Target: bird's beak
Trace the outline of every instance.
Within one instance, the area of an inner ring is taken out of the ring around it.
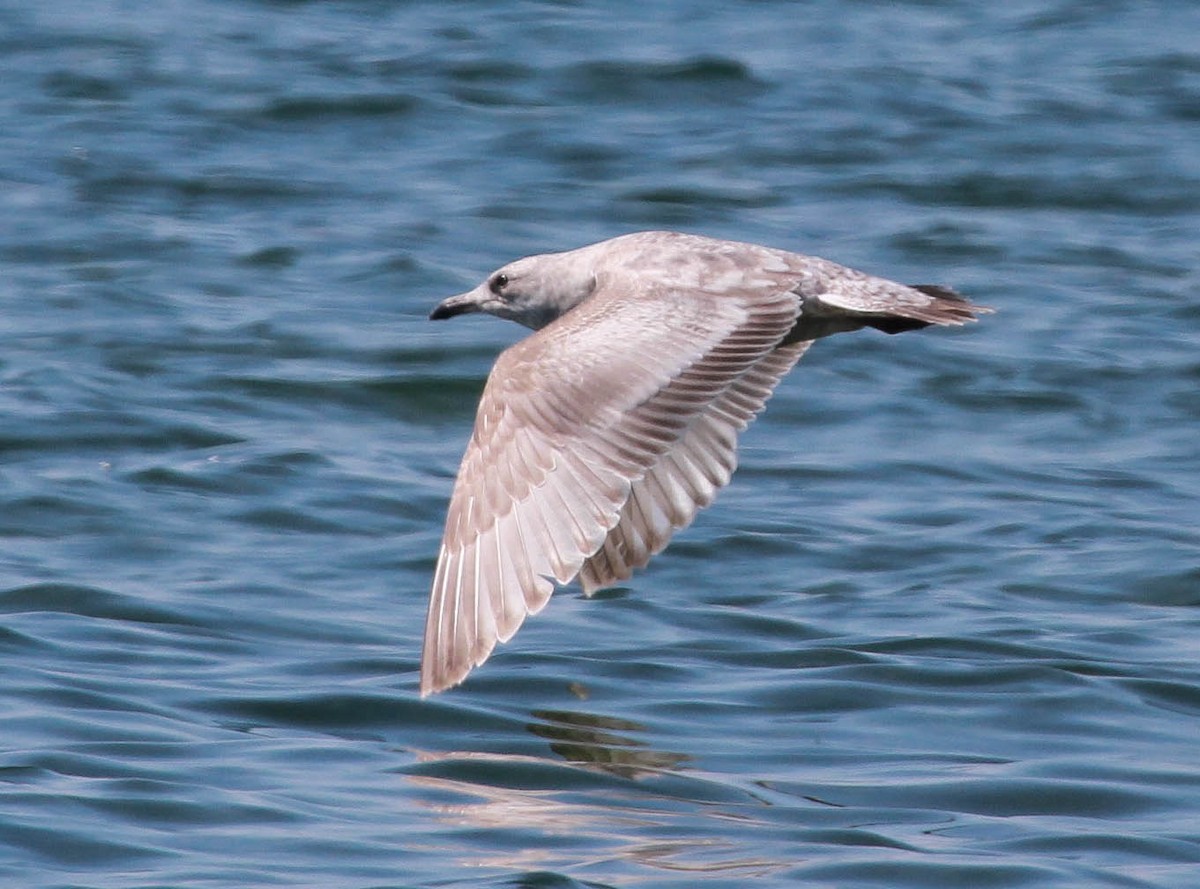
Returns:
[[[480,306],[478,289],[449,297],[437,305],[429,316],[431,320],[444,320],[458,315],[482,311]]]

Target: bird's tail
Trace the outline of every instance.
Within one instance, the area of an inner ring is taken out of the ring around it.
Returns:
[[[933,325],[960,325],[977,320],[978,315],[993,312],[990,307],[973,304],[954,290],[946,286],[929,284],[914,284],[907,287],[931,298],[919,305],[900,304],[882,313],[863,313],[862,319],[866,325],[889,334],[894,334],[923,328]]]

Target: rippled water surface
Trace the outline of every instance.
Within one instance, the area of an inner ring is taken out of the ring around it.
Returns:
[[[0,3],[0,597],[0,884],[17,887],[792,887],[1200,887],[1200,51],[1200,8],[1191,2],[586,3],[5,2]],[[818,343],[746,436],[735,484],[629,586],[587,600],[569,588],[458,690],[421,702],[415,680],[426,597],[450,486],[491,360],[522,331],[487,317],[427,323],[429,307],[505,260],[657,226],[800,249],[898,279],[947,283],[999,311],[972,328],[885,337],[870,331]]]

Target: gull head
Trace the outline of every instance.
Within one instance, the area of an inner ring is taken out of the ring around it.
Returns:
[[[533,329],[540,329],[589,297],[596,288],[596,276],[591,259],[585,248],[565,253],[537,255],[518,260],[499,268],[474,289],[445,299],[435,307],[429,317],[435,321],[469,313],[483,312],[518,323]]]

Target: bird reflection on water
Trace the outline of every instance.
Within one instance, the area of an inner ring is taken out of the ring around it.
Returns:
[[[643,741],[616,733],[620,731],[645,732],[647,727],[633,721],[576,711],[536,710],[531,713],[537,720],[526,725],[529,732],[550,742],[550,749],[568,762],[592,766],[622,777],[634,779],[644,775],[679,768],[693,759],[689,754],[650,750]]]
[[[730,821],[752,829],[760,824],[754,813],[770,805],[757,794],[686,773],[689,754],[652,749],[635,735],[648,732],[647,726],[625,719],[580,711],[535,710],[525,728],[529,734],[548,740],[550,751],[564,761],[528,755],[480,752],[425,753],[406,771],[409,781],[428,793],[417,795],[441,820],[465,828],[513,835],[513,847],[507,852],[496,851],[500,838],[483,857],[476,854],[478,843],[462,843],[460,865],[578,872],[582,865],[572,849],[589,848],[590,865],[607,873],[631,865],[678,873],[726,873],[740,878],[767,877],[795,863],[745,855]],[[433,833],[444,852],[445,830]],[[595,847],[608,847],[610,855],[597,857]],[[696,804],[709,818],[697,819]],[[447,793],[460,799],[448,802]]]

